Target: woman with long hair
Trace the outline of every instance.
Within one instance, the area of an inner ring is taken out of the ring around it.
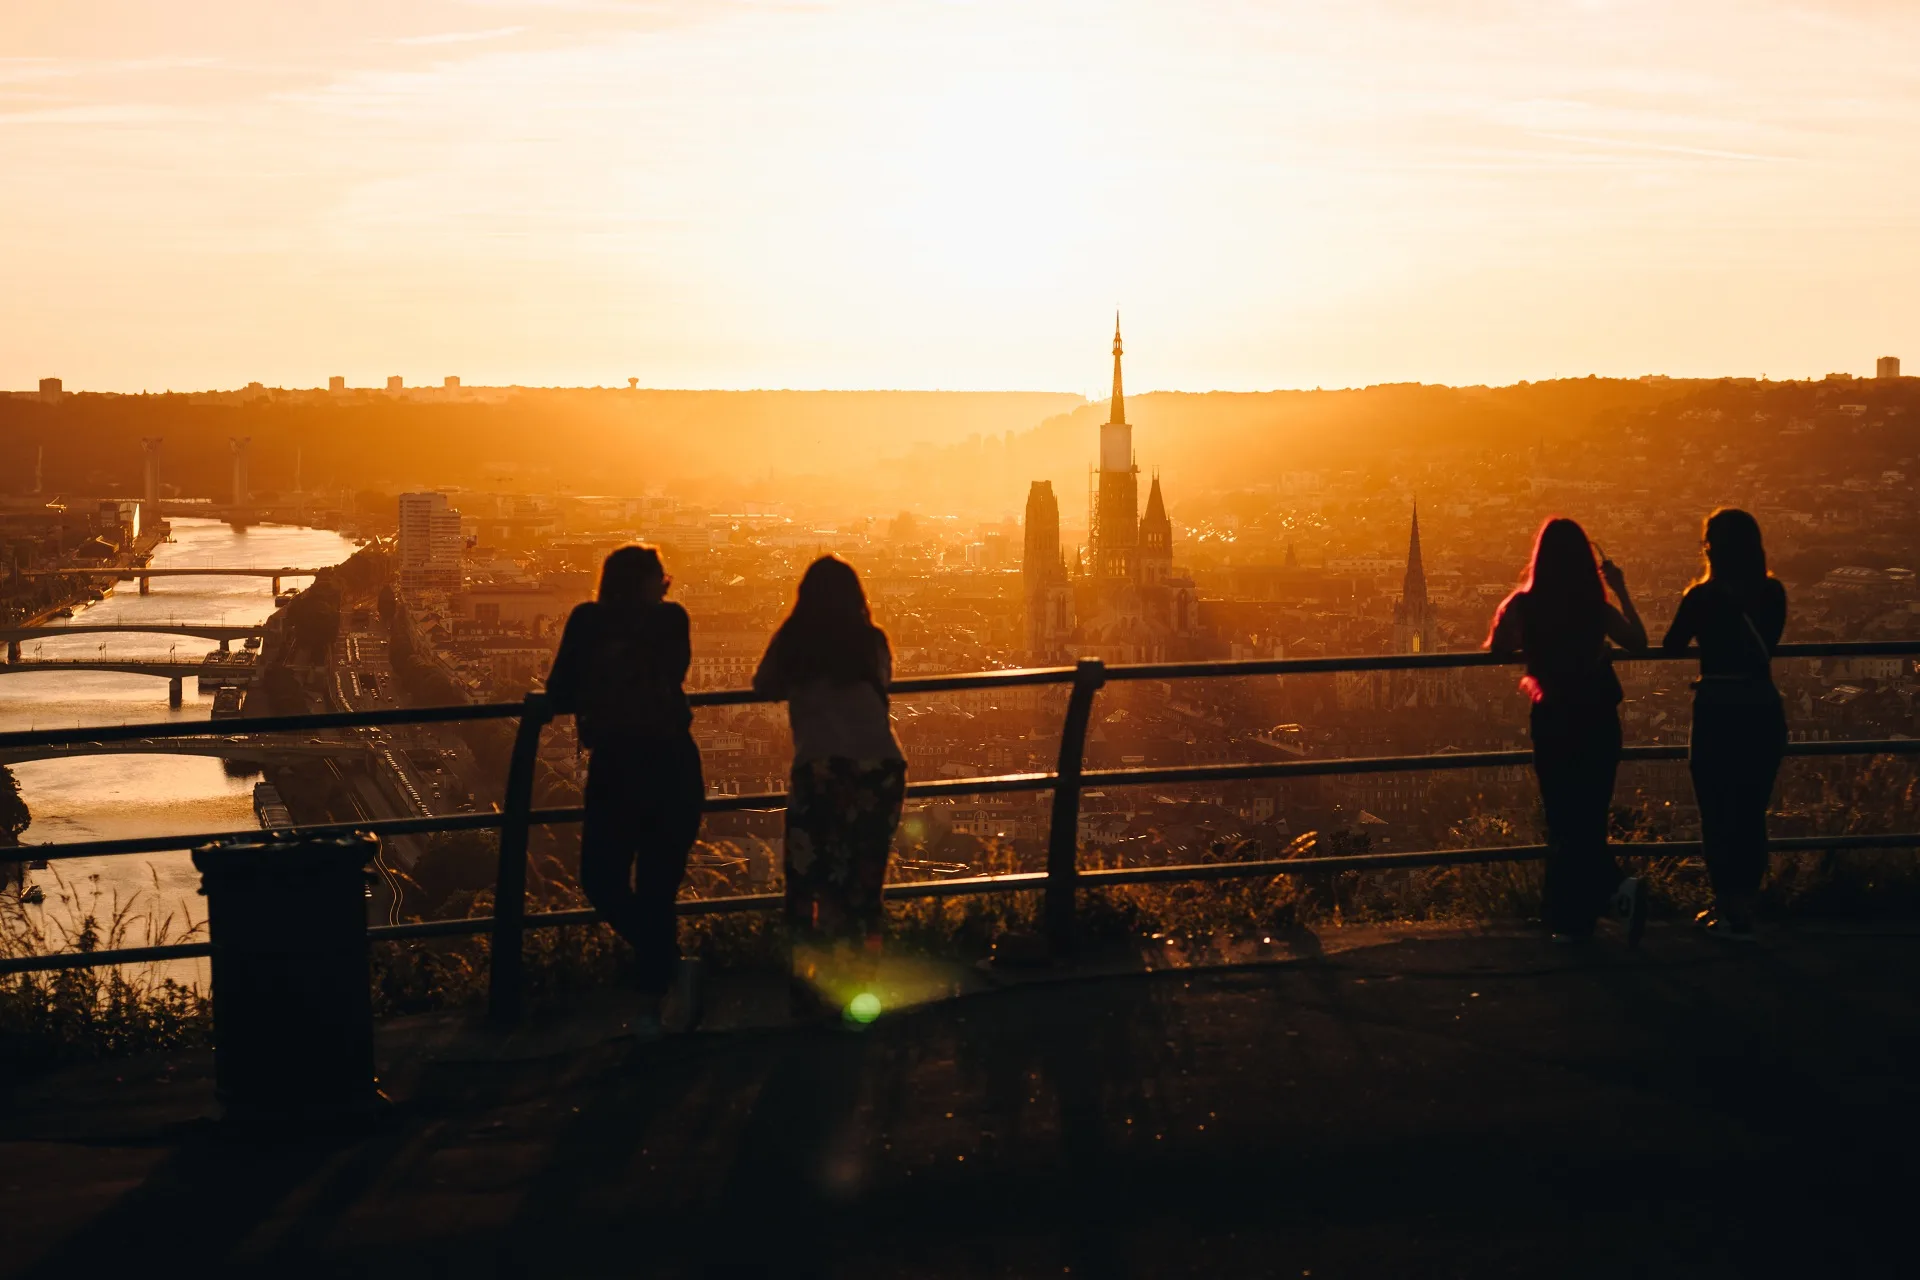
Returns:
[[[1700,678],[1695,684],[1689,763],[1700,814],[1703,846],[1714,893],[1714,905],[1696,918],[1711,934],[1739,941],[1753,938],[1753,910],[1768,863],[1766,813],[1788,738],[1784,707],[1771,675],[1770,657],[1784,630],[1788,603],[1783,585],[1768,572],[1760,527],[1752,515],[1740,509],[1720,508],[1707,517],[1703,529],[1705,572],[1688,590],[1661,645],[1676,655],[1698,641]]]
[[[1624,877],[1608,849],[1608,815],[1622,744],[1618,705],[1624,696],[1608,653],[1608,640],[1629,649],[1645,649],[1647,637],[1618,566],[1597,556],[1581,526],[1557,516],[1541,525],[1525,582],[1506,598],[1495,615],[1487,646],[1496,654],[1524,659],[1527,670],[1520,687],[1531,697],[1530,727],[1534,768],[1542,796],[1549,848],[1542,915],[1556,938],[1589,937],[1602,910],[1610,904],[1625,921],[1630,942],[1637,941],[1644,924],[1644,897],[1638,877]],[[1616,609],[1605,597],[1609,585],[1620,604]]]
[[[774,635],[752,681],[755,692],[787,702],[794,753],[785,829],[786,920],[793,952],[795,1012],[845,1005],[876,962],[883,935],[882,891],[889,853],[903,805],[906,764],[891,728],[887,689],[891,679],[891,653],[885,633],[873,623],[858,575],[846,561],[830,555],[814,560],[800,581],[793,610]]]
[[[658,1038],[662,1003],[679,970],[686,1023],[698,1022],[697,969],[680,961],[675,901],[701,821],[705,789],[700,753],[690,731],[692,713],[682,687],[690,662],[690,628],[685,608],[664,598],[670,585],[657,548],[636,544],[615,549],[604,561],[597,599],[577,606],[568,617],[546,689],[554,711],[575,714],[579,744],[590,753],[581,844],[581,886],[589,901],[635,952],[641,1005],[633,1026],[638,1039]]]

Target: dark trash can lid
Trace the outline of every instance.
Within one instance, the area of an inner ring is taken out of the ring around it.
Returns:
[[[280,875],[364,868],[378,854],[379,838],[370,832],[355,831],[323,835],[297,836],[270,832],[209,843],[192,851],[193,864],[202,874],[257,874]]]

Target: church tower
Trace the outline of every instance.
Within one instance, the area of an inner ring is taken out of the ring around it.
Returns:
[[[1113,382],[1109,422],[1101,426],[1092,533],[1095,576],[1109,580],[1134,581],[1138,570],[1138,522],[1137,467],[1134,460],[1130,425],[1125,420],[1121,365],[1122,347],[1118,313],[1113,344]]]
[[[1139,526],[1139,581],[1142,586],[1158,586],[1172,576],[1172,529],[1165,507],[1157,474],[1152,481],[1146,509]]]
[[[1413,511],[1408,556],[1401,597],[1394,607],[1393,648],[1396,653],[1426,653],[1438,650],[1434,617],[1428,601],[1416,505]]]
[[[1025,512],[1024,551],[1022,566],[1022,583],[1025,607],[1026,660],[1043,664],[1064,660],[1064,646],[1073,630],[1072,591],[1061,555],[1058,504],[1050,481],[1036,481],[1031,484]]]

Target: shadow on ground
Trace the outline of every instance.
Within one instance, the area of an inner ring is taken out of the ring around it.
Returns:
[[[1043,982],[937,1003],[865,1029],[706,1032],[641,1051],[617,1038],[524,1052],[462,1052],[467,1039],[388,1033],[396,1114],[379,1130],[296,1143],[248,1143],[213,1126],[206,1059],[77,1069],[18,1089],[0,1112],[0,1271],[37,1277],[177,1266],[209,1274],[819,1276],[1580,1276],[1900,1273],[1910,1260],[1906,1171],[1920,1119],[1920,936],[1804,930],[1737,953],[1679,933],[1651,935],[1643,952],[1568,949],[1528,938],[1428,937],[1286,964]]]

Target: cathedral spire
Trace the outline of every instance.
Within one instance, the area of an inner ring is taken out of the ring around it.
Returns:
[[[1119,311],[1116,311],[1116,327],[1112,349],[1114,361],[1110,424],[1121,424],[1125,422],[1121,366],[1122,346]]]
[[[1159,478],[1157,473],[1152,479],[1146,510],[1142,518],[1142,525],[1151,524],[1171,526],[1165,508]]]
[[[1403,599],[1409,601],[1418,600],[1423,606],[1427,595],[1421,547],[1416,500],[1413,506],[1410,539],[1406,572],[1403,587]]]

